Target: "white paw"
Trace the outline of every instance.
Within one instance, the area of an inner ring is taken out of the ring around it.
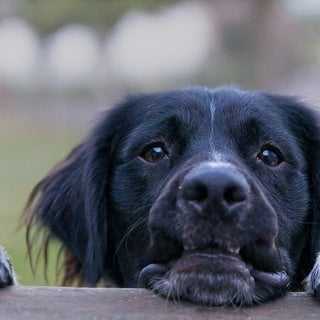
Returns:
[[[318,254],[316,261],[312,270],[308,276],[304,281],[305,287],[306,287],[306,291],[312,294],[318,298],[319,300],[320,298],[320,254]]]
[[[5,286],[13,285],[17,284],[16,277],[8,256],[4,249],[0,246],[0,288],[7,287]]]

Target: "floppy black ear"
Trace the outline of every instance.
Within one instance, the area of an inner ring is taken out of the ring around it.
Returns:
[[[107,246],[107,205],[106,200],[108,176],[112,160],[113,148],[116,138],[117,126],[114,122],[114,116],[104,116],[102,120],[81,144],[76,147],[65,160],[59,164],[34,188],[27,205],[27,240],[30,248],[32,244],[33,235],[39,232],[39,228],[48,230],[45,241],[45,253],[47,249],[49,240],[53,238],[59,239],[68,252],[65,262],[66,272],[64,283],[69,283],[76,279],[81,277],[81,284],[92,286],[96,285],[103,273],[106,258]],[[73,266],[70,270],[70,262]]]
[[[308,276],[304,281],[307,291],[311,293],[320,299],[320,131],[318,125],[313,131],[310,125],[310,135],[312,135],[312,144],[310,150],[310,154],[309,159],[311,175],[310,179],[311,181],[312,210],[312,216],[310,222],[311,227],[310,234],[310,251],[311,267],[312,269]]]
[[[273,101],[275,98],[277,104],[281,106],[284,118],[287,119],[292,133],[303,151],[307,165],[308,178],[309,182],[309,189],[311,201],[309,214],[305,222],[306,238],[306,242],[305,247],[301,254],[297,272],[297,279],[303,279],[307,276],[304,282],[308,291],[316,295],[320,298],[320,211],[320,138],[319,115],[307,106],[293,98],[287,97],[272,96]]]

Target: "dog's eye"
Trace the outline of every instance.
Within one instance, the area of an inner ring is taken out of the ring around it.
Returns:
[[[271,167],[275,167],[279,165],[283,160],[283,159],[279,150],[277,150],[269,148],[264,148],[266,149],[262,149],[260,153],[257,156],[257,158],[265,164]]]
[[[141,153],[141,157],[148,162],[153,163],[155,163],[159,161],[167,155],[168,155],[168,153],[165,148],[161,145],[152,145],[154,146],[150,146]]]

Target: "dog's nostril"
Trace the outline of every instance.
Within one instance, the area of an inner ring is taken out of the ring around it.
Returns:
[[[200,185],[189,186],[183,189],[183,197],[187,200],[200,202],[204,200],[208,197],[208,192],[205,186],[198,184]]]
[[[223,198],[226,203],[230,205],[234,204],[235,203],[241,202],[246,200],[247,196],[243,189],[236,186],[231,187],[227,188],[226,189],[223,194]]]

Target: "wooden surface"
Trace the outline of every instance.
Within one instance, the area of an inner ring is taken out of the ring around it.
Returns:
[[[86,319],[117,319],[144,320],[173,319],[177,320],[198,319],[230,319],[234,320],[251,319],[265,320],[270,319],[288,319],[293,320],[297,319],[320,320],[320,303],[304,293],[290,293],[285,297],[273,302],[254,307],[238,309],[226,308],[206,308],[186,303],[178,305],[157,296],[148,290],[140,289],[119,289],[101,288],[97,289],[75,288],[41,287],[16,287],[0,290],[0,320],[30,319],[35,320],[44,320],[53,319],[66,320],[75,319],[79,320]]]

